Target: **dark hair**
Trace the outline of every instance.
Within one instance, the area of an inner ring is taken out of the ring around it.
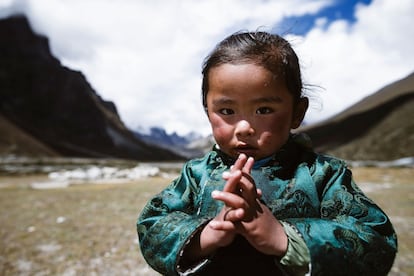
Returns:
[[[274,77],[283,77],[290,93],[292,93],[295,103],[299,102],[302,95],[302,88],[303,88],[299,63],[298,58],[288,41],[278,35],[265,32],[240,32],[231,35],[219,43],[204,61],[202,71],[202,98],[203,106],[207,109],[207,104],[206,99],[209,88],[208,82],[210,69],[226,63],[235,64],[252,63],[263,67],[273,73]]]

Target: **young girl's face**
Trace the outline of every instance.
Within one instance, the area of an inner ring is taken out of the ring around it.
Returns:
[[[258,160],[271,155],[280,149],[287,140],[291,129],[299,127],[307,106],[295,107],[293,97],[287,89],[284,80],[273,78],[272,73],[261,66],[253,64],[225,64],[211,68],[209,74],[209,89],[207,95],[207,104],[208,114],[214,137],[221,150],[233,157],[237,157],[241,152]]]

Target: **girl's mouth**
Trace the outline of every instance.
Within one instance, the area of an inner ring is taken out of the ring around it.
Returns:
[[[242,153],[247,155],[248,156],[254,156],[257,151],[257,148],[254,147],[249,145],[240,145],[235,148],[235,150],[239,153],[237,154],[241,154]]]

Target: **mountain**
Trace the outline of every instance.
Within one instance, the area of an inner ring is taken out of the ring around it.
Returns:
[[[60,155],[57,152],[47,146],[9,121],[3,116],[0,115],[0,156],[5,154],[9,155],[11,154],[19,156],[45,156],[56,157]]]
[[[326,120],[312,124],[305,124],[293,132],[300,133],[307,133],[311,138],[316,151],[333,155],[346,160],[369,161],[390,161],[399,159],[404,160],[413,160],[406,158],[414,157],[414,72],[407,77],[388,85],[338,114]],[[194,147],[204,152],[211,149],[214,140],[211,136],[192,143]],[[370,162],[365,164],[375,164]]]
[[[148,131],[141,128],[134,132],[136,136],[140,139],[149,144],[156,145],[163,148],[168,149],[178,154],[187,158],[191,158],[198,157],[203,155],[204,151],[193,145],[194,142],[199,140],[203,138],[202,136],[194,132],[190,132],[190,133],[184,136],[179,135],[175,132],[168,134],[163,128],[157,127],[151,127]]]
[[[412,74],[383,88],[340,113],[326,120],[316,124],[304,126],[298,129],[297,132],[305,132],[311,137],[315,148],[318,151],[334,155],[347,160],[372,160],[385,161],[414,156],[414,72]]]
[[[48,41],[46,37],[33,33],[29,23],[24,16],[13,16],[0,21],[0,50],[1,54],[0,71],[0,155],[68,156],[87,157],[108,157],[141,160],[175,160],[183,158],[168,150],[146,143],[135,136],[133,132],[126,127],[119,117],[116,107],[112,102],[103,100],[94,90],[81,72],[75,71],[63,66],[50,52]]]
[[[192,142],[187,145],[187,148],[194,150],[196,150],[201,153],[204,154],[211,150],[215,142],[214,138],[212,134],[208,135],[208,136],[193,140]]]

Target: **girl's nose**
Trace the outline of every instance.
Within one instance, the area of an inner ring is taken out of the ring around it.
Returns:
[[[251,124],[246,120],[242,120],[238,122],[236,126],[235,133],[238,136],[249,136],[253,135],[255,131],[254,130]]]

